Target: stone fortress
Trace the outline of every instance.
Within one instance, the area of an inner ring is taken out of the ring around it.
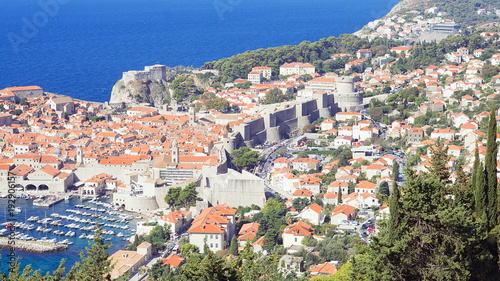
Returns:
[[[253,147],[257,144],[277,141],[313,122],[320,117],[325,118],[329,118],[342,110],[351,111],[358,111],[363,109],[363,93],[355,91],[354,82],[353,78],[349,77],[336,77],[336,88],[331,90],[310,90],[311,94],[307,96],[299,97],[294,101],[263,106],[259,113],[260,117],[250,120],[245,121],[236,127],[233,132],[222,140],[224,148],[229,152],[244,146]]]
[[[335,104],[336,103],[340,109],[347,111],[359,111],[363,109],[363,93],[359,91],[355,91],[354,78],[350,77],[345,77],[340,77],[336,78],[336,91],[333,92]]]
[[[167,70],[165,65],[154,65],[152,66],[145,66],[145,70],[143,71],[133,71],[123,72],[122,80],[126,84],[133,81],[142,80],[165,80],[166,78],[166,74]]]

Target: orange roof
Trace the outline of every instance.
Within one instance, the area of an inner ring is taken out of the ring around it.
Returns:
[[[375,189],[375,184],[371,182],[364,180],[366,181],[362,181],[356,185],[356,188],[369,189]]]
[[[300,196],[309,197],[313,196],[312,192],[311,191],[304,188],[296,190],[293,194],[293,196]]]
[[[302,221],[297,222],[297,223],[287,226],[284,231],[284,234],[292,234],[295,236],[309,236],[314,233],[314,228]]]
[[[172,267],[179,267],[185,260],[179,256],[175,255],[176,254],[172,254],[166,258],[163,258],[162,261],[164,266],[170,265]]]
[[[323,211],[323,207],[322,207],[318,204],[316,203],[314,203],[304,209],[303,212],[309,209],[313,211],[318,214],[319,214]]]
[[[310,269],[311,273],[311,274],[320,275],[331,275],[336,273],[338,271],[337,270],[336,266],[335,266],[330,263],[326,262],[323,264],[315,265],[311,265]]]

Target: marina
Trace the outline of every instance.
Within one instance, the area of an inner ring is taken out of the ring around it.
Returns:
[[[87,199],[83,201],[77,197],[66,200],[62,197],[48,207],[35,206],[36,200],[51,200],[49,195],[44,198],[24,197],[32,200],[17,200],[16,205],[21,211],[15,212],[13,218],[7,208],[0,209],[0,237],[1,241],[8,241],[7,236],[11,236],[10,229],[15,229],[16,247],[16,256],[22,258],[22,265],[32,264],[45,271],[52,271],[56,269],[61,259],[65,257],[67,267],[71,267],[79,258],[79,253],[85,250],[92,241],[98,228],[102,227],[102,236],[106,243],[112,243],[108,253],[112,253],[125,248],[131,236],[135,235],[136,219],[132,214],[120,211],[111,204],[109,198],[97,199]],[[6,256],[10,251],[9,247],[4,247],[0,252],[1,256]],[[6,206],[7,198],[0,198],[0,204]],[[1,264],[2,272],[8,269],[8,264]]]

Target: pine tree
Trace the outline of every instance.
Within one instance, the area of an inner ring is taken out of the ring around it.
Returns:
[[[99,227],[95,235],[94,240],[90,248],[86,248],[87,254],[86,256],[82,251],[80,254],[80,261],[75,263],[75,264],[67,275],[67,281],[96,281],[111,280],[110,273],[113,267],[109,259],[109,255],[106,252],[112,244],[104,244],[104,240],[102,236],[102,228]]]
[[[487,190],[488,186],[486,184],[486,176],[484,168],[481,162],[477,168],[476,175],[475,183],[476,181],[475,196],[475,209],[478,219],[482,220],[482,222],[487,224],[488,217],[487,216],[487,197],[488,193]]]
[[[389,206],[390,214],[390,218],[388,224],[389,241],[394,242],[394,239],[399,236],[398,229],[400,222],[400,195],[401,197],[400,191],[395,181],[393,181],[392,195],[390,197]]]
[[[489,229],[493,229],[497,225],[498,215],[498,208],[497,204],[498,200],[497,185],[497,154],[496,133],[497,135],[496,122],[495,110],[493,106],[490,113],[487,137],[487,142],[485,163],[486,179],[488,193],[487,194],[487,207],[488,221]]]
[[[232,235],[234,236],[232,237],[230,246],[229,250],[229,254],[234,255],[232,256],[237,256],[238,254],[238,246],[236,238],[236,235]]]

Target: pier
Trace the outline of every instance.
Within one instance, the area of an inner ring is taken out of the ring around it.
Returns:
[[[49,198],[45,200],[41,201],[35,201],[33,202],[33,206],[44,207],[50,207],[55,204],[60,203],[58,202],[64,201],[64,198],[60,198],[56,197],[54,198]]]
[[[12,248],[23,251],[38,253],[49,252],[53,252],[65,250],[68,248],[68,245],[51,243],[49,242],[30,241],[26,241],[15,239],[14,238],[15,244],[11,245],[8,245],[9,239],[1,236],[0,241],[0,246],[8,248]]]

